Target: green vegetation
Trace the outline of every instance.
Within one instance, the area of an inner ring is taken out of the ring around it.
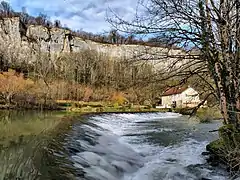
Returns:
[[[216,153],[220,155],[222,152],[224,146],[224,142],[222,140],[218,139],[218,140],[213,141],[209,143],[206,147],[207,150],[212,153],[216,154]]]
[[[207,123],[213,120],[217,120],[222,119],[222,116],[220,110],[216,107],[210,107],[212,108],[208,107],[210,108],[202,108],[198,109],[197,114],[196,112],[196,117],[198,118],[201,123]]]
[[[173,109],[173,111],[184,115],[191,115],[191,116],[196,118],[200,123],[208,123],[212,121],[213,120],[218,120],[222,119],[222,115],[218,107],[214,106],[212,107],[205,107],[197,109],[196,113],[193,112],[194,109],[192,108],[179,108]]]
[[[211,163],[223,163],[227,165],[232,175],[240,171],[240,133],[239,129],[237,129],[232,125],[225,125],[218,129],[219,135],[219,139],[214,141],[207,145],[206,149],[211,153],[210,160]]]
[[[159,109],[153,108],[149,106],[140,105],[124,104],[119,105],[121,104],[114,102],[116,101],[102,102],[93,102],[75,101],[57,101],[57,105],[61,108],[58,109],[66,110],[68,112],[87,113],[101,113],[106,112],[104,113],[113,112],[166,112],[170,110],[168,109]]]

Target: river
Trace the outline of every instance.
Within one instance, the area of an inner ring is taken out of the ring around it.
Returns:
[[[4,130],[3,134],[13,129],[16,133],[0,139],[1,145],[0,158],[3,159],[0,163],[0,180],[23,179],[30,180],[34,179],[47,180],[128,180],[199,180],[203,179],[220,180],[228,179],[228,173],[219,167],[213,167],[207,164],[206,157],[200,154],[205,151],[205,146],[211,141],[217,138],[217,133],[208,132],[216,129],[221,125],[221,121],[213,121],[212,123],[200,124],[183,115],[172,113],[120,113],[88,115],[76,117],[71,121],[66,119],[59,123],[61,117],[51,113],[46,115],[36,113],[32,113],[28,116],[24,115],[15,115],[15,120],[8,119],[6,123],[2,116],[1,123]],[[52,129],[58,128],[50,132],[44,131],[45,128]],[[22,125],[24,130],[16,132]],[[20,118],[25,116],[25,121]],[[17,140],[13,140],[17,135]]]

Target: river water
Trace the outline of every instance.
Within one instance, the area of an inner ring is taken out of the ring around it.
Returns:
[[[217,138],[217,134],[208,132],[216,129],[221,125],[220,121],[216,121],[206,124],[200,124],[183,115],[172,113],[140,113],[136,114],[126,113],[119,113],[115,114],[108,114],[88,115],[77,118],[60,131],[54,135],[44,136],[35,135],[33,140],[29,142],[9,147],[1,152],[1,157],[7,157],[0,165],[7,170],[1,172],[0,180],[7,179],[16,179],[67,180],[77,179],[86,180],[199,180],[203,179],[222,180],[228,179],[228,173],[219,167],[212,167],[206,163],[206,157],[200,154],[205,151],[205,146],[211,141]],[[24,155],[20,163],[16,167],[12,168],[15,161],[19,161],[19,158],[12,158],[16,153],[18,157]]]

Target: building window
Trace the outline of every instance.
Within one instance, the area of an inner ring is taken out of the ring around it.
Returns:
[[[160,106],[162,105],[162,98],[158,99],[158,100],[156,104]]]
[[[172,108],[176,108],[176,101],[172,101]]]
[[[197,94],[189,95],[187,94],[186,93],[186,97],[195,97],[199,95]]]

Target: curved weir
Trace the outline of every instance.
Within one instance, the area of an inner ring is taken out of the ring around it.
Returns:
[[[220,169],[209,166],[206,162],[205,157],[200,154],[205,151],[205,147],[209,142],[217,137],[217,133],[209,133],[210,130],[215,129],[220,125],[220,121],[209,124],[200,124],[189,121],[187,117],[172,113],[146,113],[144,114],[109,114],[86,116],[88,120],[85,124],[77,123],[73,126],[72,133],[67,141],[70,142],[73,154],[71,155],[71,159],[74,163],[75,167],[81,169],[85,172],[84,178],[91,180],[139,180],[182,179],[208,179],[217,180],[226,179],[227,173]]]

